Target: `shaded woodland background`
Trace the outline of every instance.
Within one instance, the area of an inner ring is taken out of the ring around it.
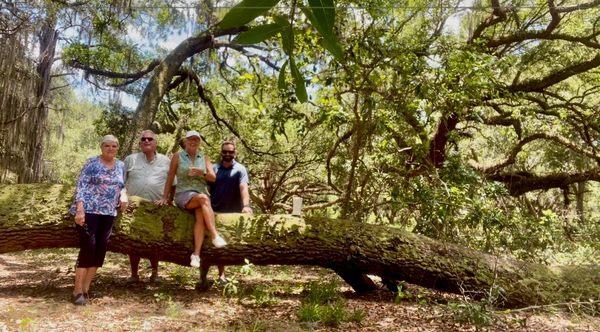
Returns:
[[[132,150],[132,139],[140,129],[150,127],[159,133],[159,151],[169,154],[177,149],[176,141],[186,129],[198,129],[207,141],[206,153],[217,160],[220,140],[231,137],[237,141],[241,161],[250,168],[252,202],[257,212],[276,213],[291,211],[291,196],[303,197],[305,214],[390,225],[498,255],[549,263],[597,264],[600,229],[600,69],[600,1],[335,1],[262,1],[255,20],[226,28],[216,25],[236,1],[55,1],[3,2],[0,17],[0,176],[1,183],[73,182],[85,158],[98,153],[97,137],[111,132],[123,141],[122,154]],[[158,74],[171,67],[166,80]]]

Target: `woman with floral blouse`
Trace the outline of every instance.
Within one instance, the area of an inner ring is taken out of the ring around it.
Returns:
[[[78,179],[76,188],[75,201],[71,207],[70,212],[75,215],[75,222],[79,238],[80,250],[76,264],[75,281],[72,300],[75,305],[87,305],[89,287],[98,268],[103,265],[109,239],[114,221],[117,215],[117,206],[124,210],[127,205],[127,197],[124,190],[125,178],[125,172],[124,163],[116,158],[119,146],[117,138],[111,135],[105,135],[101,142],[101,152],[100,156],[89,158],[83,167]]]

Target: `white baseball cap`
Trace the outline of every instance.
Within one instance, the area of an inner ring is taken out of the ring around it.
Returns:
[[[191,130],[186,132],[185,138],[188,138],[196,136],[196,137],[201,138],[200,133],[198,131],[194,130]]]

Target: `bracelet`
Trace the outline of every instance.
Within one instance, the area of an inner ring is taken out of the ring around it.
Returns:
[[[243,205],[243,207],[247,207],[251,208],[252,207],[248,204],[249,205]]]

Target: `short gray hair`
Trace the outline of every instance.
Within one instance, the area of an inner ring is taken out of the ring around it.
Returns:
[[[140,133],[140,137],[141,137],[145,134],[143,133],[150,133],[154,139],[155,138],[156,138],[157,135],[152,130],[146,129],[148,130],[144,130]]]
[[[119,145],[119,141],[114,135],[110,135],[110,134],[102,137],[100,144],[100,146],[107,142],[116,142],[118,146]]]

